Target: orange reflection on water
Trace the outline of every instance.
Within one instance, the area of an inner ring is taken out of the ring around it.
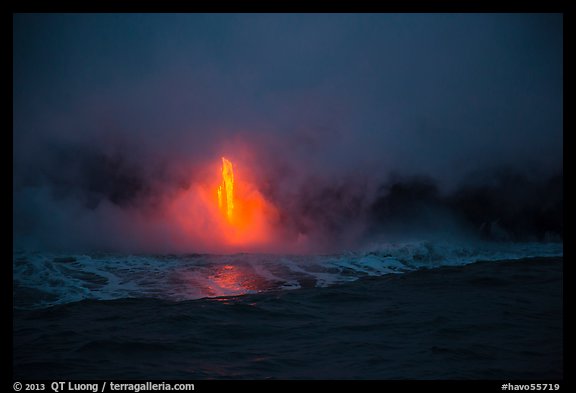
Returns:
[[[217,270],[216,274],[209,277],[210,280],[220,289],[225,292],[244,292],[250,289],[243,286],[244,277],[242,273],[238,267],[231,265],[224,265]]]
[[[253,270],[243,266],[239,266],[230,264],[226,264],[216,268],[214,274],[208,276],[208,290],[212,296],[231,296],[240,295],[261,290],[266,287],[266,281],[257,275]]]

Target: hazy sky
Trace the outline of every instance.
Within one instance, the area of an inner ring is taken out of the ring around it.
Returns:
[[[73,149],[107,152],[116,149],[125,154],[133,165],[146,167],[152,162],[192,162],[217,158],[238,141],[258,147],[259,156],[268,158],[274,167],[292,166],[292,176],[325,176],[333,179],[351,173],[370,173],[380,182],[391,172],[426,174],[449,186],[477,168],[503,166],[557,170],[562,166],[562,97],[563,69],[562,14],[287,14],[283,15],[217,14],[20,14],[14,16],[14,175],[15,193],[54,178],[71,182],[54,163],[54,156]],[[20,194],[25,202],[15,202],[15,218],[24,208],[26,198]]]

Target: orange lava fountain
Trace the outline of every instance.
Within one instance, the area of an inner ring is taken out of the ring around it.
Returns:
[[[218,201],[220,210],[224,209],[224,206],[222,198],[222,190],[225,190],[226,201],[226,214],[229,222],[232,222],[233,217],[234,205],[234,178],[233,167],[232,163],[228,160],[222,156],[222,184],[218,188]]]
[[[231,159],[221,157],[221,165],[217,169],[213,164],[197,168],[200,174],[187,190],[178,195],[171,203],[172,214],[180,229],[177,241],[186,249],[188,244],[190,249],[214,252],[244,252],[268,250],[273,248],[275,228],[278,218],[278,210],[262,195],[257,186],[257,178],[243,160],[233,164]]]

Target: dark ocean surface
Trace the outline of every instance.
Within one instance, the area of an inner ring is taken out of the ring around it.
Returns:
[[[198,284],[183,273],[157,278],[165,283],[141,296],[104,296],[103,286],[112,279],[89,273],[75,279],[82,280],[83,296],[62,301],[62,294],[24,285],[26,274],[31,274],[30,258],[15,255],[13,376],[17,379],[397,379],[559,379],[563,377],[562,282],[562,257],[542,257],[472,263],[406,270],[403,274],[357,274],[354,280],[339,280],[318,286],[319,277],[328,277],[331,267],[325,267],[314,280],[299,276],[297,289],[287,290],[283,281],[253,277],[254,265],[241,267],[205,267],[218,287],[206,285],[204,290],[218,296],[224,288],[237,296],[176,298],[175,292],[162,296],[151,296],[171,284],[182,289],[182,281]],[[73,265],[78,262],[75,258],[51,260],[51,267]],[[49,288],[58,288],[59,282],[52,276],[45,276],[45,280],[55,280]],[[115,288],[134,288],[133,284],[117,282]],[[268,269],[278,277],[283,273],[277,267]],[[338,274],[346,278],[345,269]]]

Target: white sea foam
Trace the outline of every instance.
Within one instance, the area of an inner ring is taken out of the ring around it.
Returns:
[[[501,243],[459,244],[444,242],[413,241],[413,242],[376,244],[359,251],[333,255],[294,256],[249,254],[227,255],[189,255],[173,256],[90,254],[67,255],[48,253],[15,252],[13,256],[15,297],[15,306],[29,308],[44,307],[89,299],[105,300],[149,297],[173,300],[184,300],[212,297],[240,295],[264,291],[294,289],[305,287],[322,287],[355,280],[362,277],[404,273],[420,269],[427,269],[445,266],[458,266],[480,261],[495,261],[540,256],[563,256],[563,243]]]

